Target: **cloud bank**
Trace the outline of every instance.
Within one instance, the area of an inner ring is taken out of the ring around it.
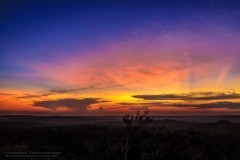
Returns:
[[[83,99],[62,99],[56,100],[42,101],[38,101],[34,102],[33,106],[40,107],[49,108],[47,109],[57,110],[57,108],[64,107],[70,108],[71,110],[79,112],[86,112],[89,110],[86,108],[90,108],[90,105],[93,104],[100,103],[96,100],[98,100],[98,98],[87,98]]]
[[[199,100],[203,101],[212,100],[221,100],[236,99],[240,99],[240,94],[235,93],[231,93],[215,92],[190,92],[192,93],[180,94],[168,94],[150,95],[134,95],[131,97],[135,98],[139,98],[145,100],[174,100],[191,101],[195,101]]]
[[[118,103],[121,105],[126,105],[133,106],[131,105],[140,106],[145,106],[150,107],[154,106],[165,107],[173,107],[195,109],[219,109],[223,108],[232,109],[240,109],[240,95],[239,93],[231,92],[187,92],[189,93],[175,94],[168,94],[148,95],[149,94],[143,95],[134,95],[131,97],[141,99],[144,101],[134,103],[126,102]]]

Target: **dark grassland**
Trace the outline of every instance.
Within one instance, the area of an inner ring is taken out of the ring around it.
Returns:
[[[142,127],[126,127],[119,117],[119,121],[104,122],[98,123],[92,123],[76,125],[44,125],[43,123],[31,122],[0,122],[0,159],[22,159],[20,158],[6,158],[6,152],[57,152],[61,153],[58,158],[21,158],[24,159],[76,159],[91,160],[119,159],[127,159],[131,160],[146,159],[177,160],[240,160],[240,123],[232,123],[227,120],[222,120],[212,123],[204,123],[177,121],[168,119],[164,120],[156,120]]]

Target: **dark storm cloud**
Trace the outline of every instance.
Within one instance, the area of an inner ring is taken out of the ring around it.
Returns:
[[[90,107],[91,104],[100,103],[96,100],[98,100],[98,98],[87,98],[83,99],[63,99],[47,101],[38,101],[34,102],[33,106],[48,108],[54,110],[55,110],[60,107],[64,107],[63,106],[73,109],[71,110],[86,112],[88,107]]]
[[[201,100],[205,101],[210,100],[218,100],[235,99],[240,99],[240,94],[235,93],[231,93],[215,92],[189,92],[191,93],[181,94],[169,94],[151,95],[134,95],[131,97],[138,98],[145,100],[179,100],[188,101]]]
[[[105,110],[103,107],[99,107],[98,112],[103,113]]]

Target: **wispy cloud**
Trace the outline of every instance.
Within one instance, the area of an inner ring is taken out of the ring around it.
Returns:
[[[21,95],[16,97],[16,98],[21,99],[25,99],[40,98],[52,95],[65,94],[67,93],[68,94],[84,90],[88,89],[93,88],[92,86],[88,88],[77,88],[79,87],[71,88],[66,88],[54,89],[50,89],[43,91],[37,91],[36,94],[23,94]]]
[[[30,94],[24,94],[20,96],[18,96],[15,98],[22,99],[29,99],[36,98],[40,98],[44,96],[48,96],[49,94],[40,95]]]
[[[85,87],[80,87],[66,88],[54,89],[50,89],[42,91],[36,91],[35,94],[28,94],[14,95],[16,99],[29,99],[40,98],[50,96],[52,95],[67,94],[69,95],[78,93],[82,91],[94,89],[94,90],[98,90],[111,88],[125,86],[123,85],[111,84],[107,86],[93,86],[93,85]],[[0,94],[1,95],[12,95],[14,94]],[[103,100],[101,101],[104,102],[109,102],[111,101]]]
[[[0,95],[7,96],[13,96],[14,94],[2,93],[0,93]]]
[[[71,88],[63,89],[59,88],[61,89],[51,89],[47,91],[49,94],[58,94],[67,93],[74,92],[79,90],[83,90],[87,88],[73,88],[75,89]]]

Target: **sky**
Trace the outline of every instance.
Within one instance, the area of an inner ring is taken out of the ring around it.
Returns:
[[[0,115],[14,114],[49,115],[122,115],[133,112],[137,109],[149,109],[151,115],[240,115],[240,1],[236,0],[125,0],[23,0],[1,0],[0,7]]]

